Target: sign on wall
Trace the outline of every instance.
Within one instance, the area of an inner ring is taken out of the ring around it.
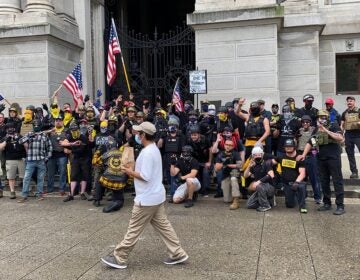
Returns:
[[[195,71],[189,71],[189,88],[190,86],[189,92],[193,94],[207,94],[207,71],[205,70],[197,70]]]

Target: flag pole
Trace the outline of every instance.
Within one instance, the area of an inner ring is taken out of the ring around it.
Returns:
[[[11,105],[11,104],[5,97],[4,100],[10,107]]]
[[[52,100],[56,95],[57,97],[58,92],[59,92],[63,85],[61,83],[60,85],[54,92],[54,93],[51,98]]]
[[[120,52],[120,54],[123,68],[126,81],[129,94],[132,95],[129,81],[126,68],[122,53],[122,51],[121,50]],[[118,38],[118,36],[116,28],[114,28],[115,34],[119,45],[120,51],[121,49],[120,42]],[[115,23],[113,18],[111,18],[113,26],[116,27]]]

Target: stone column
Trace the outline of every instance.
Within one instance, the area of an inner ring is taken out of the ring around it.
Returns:
[[[0,0],[0,14],[8,14],[17,13],[21,13],[21,0]]]
[[[51,0],[27,0],[26,7],[24,12],[27,13],[36,12],[40,12],[55,13],[54,11],[54,7]]]

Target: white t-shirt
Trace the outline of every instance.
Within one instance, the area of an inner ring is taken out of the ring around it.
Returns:
[[[136,161],[135,167],[135,171],[140,173],[141,177],[145,180],[141,180],[134,178],[134,182],[136,194],[134,201],[142,206],[149,206],[158,205],[164,202],[166,198],[165,188],[162,183],[163,174],[162,161],[161,155],[159,150],[157,146],[153,143],[142,149]]]

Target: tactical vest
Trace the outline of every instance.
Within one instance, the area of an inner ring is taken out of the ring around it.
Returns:
[[[245,138],[250,139],[259,139],[265,132],[264,123],[264,117],[262,116],[261,115],[257,121],[256,122],[253,116],[250,116],[245,130]]]
[[[109,140],[115,141],[115,140],[112,136],[106,135],[97,135],[95,138],[95,145],[96,149],[98,149],[102,146],[106,145],[107,144]]]
[[[106,167],[104,172],[102,176],[106,178],[106,179],[114,182],[125,183],[127,180],[127,175],[121,169],[122,156],[122,152],[117,149],[112,149],[114,150],[109,151],[102,156],[102,160]]]
[[[323,132],[317,131],[316,136],[317,140],[317,144],[320,146],[330,144],[339,144],[336,140],[331,137],[325,132]],[[325,127],[328,129],[331,127]]]
[[[347,130],[359,130],[360,128],[360,127],[359,108],[354,108],[350,114],[348,111],[345,114],[345,118],[344,129]]]
[[[314,130],[314,127],[310,127],[308,131],[304,131],[304,128],[300,128],[299,132],[301,136],[298,139],[298,145],[297,150],[302,151],[304,151],[304,149],[306,145],[311,137]]]
[[[181,150],[180,143],[181,145],[180,137],[178,136],[175,137],[169,136],[167,138],[166,136],[165,149],[165,153],[179,153]]]

